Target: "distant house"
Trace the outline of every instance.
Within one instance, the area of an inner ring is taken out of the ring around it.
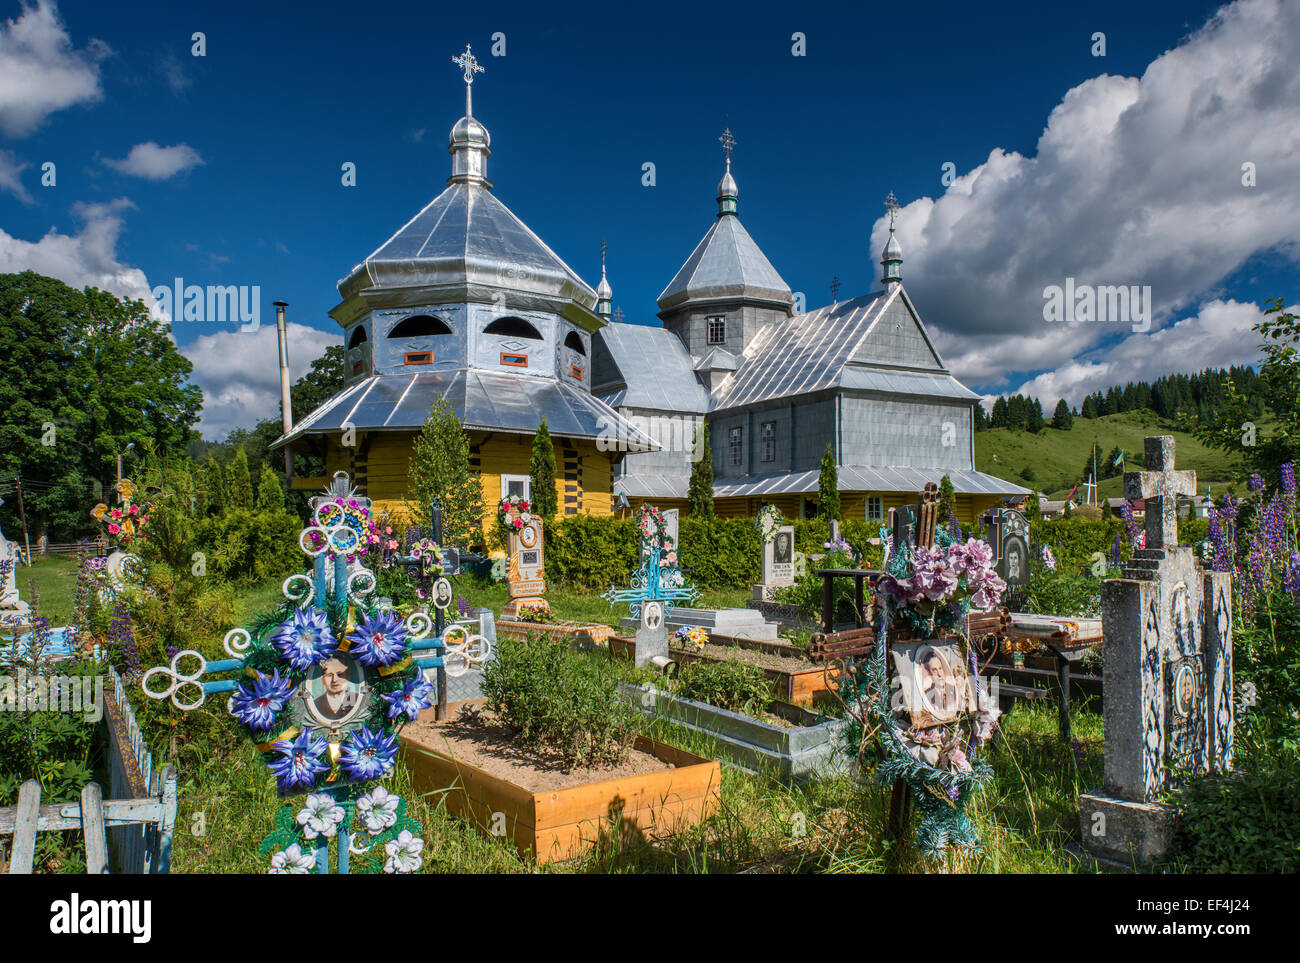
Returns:
[[[1123,498],[1108,498],[1104,500],[1115,516],[1119,516],[1122,512],[1123,506],[1127,503],[1131,505],[1135,519],[1143,519],[1145,515],[1145,506],[1143,501],[1136,501],[1130,502]]]
[[[1196,495],[1198,496],[1178,496],[1178,515],[1182,518],[1208,518],[1209,509],[1213,506],[1213,500],[1208,496]]]
[[[1065,514],[1067,506],[1072,510],[1078,506],[1074,501],[1069,499],[1061,500],[1048,500],[1040,499],[1039,507],[1043,519],[1049,519],[1061,517]]]

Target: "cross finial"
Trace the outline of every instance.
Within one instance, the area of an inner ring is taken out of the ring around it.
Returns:
[[[837,303],[838,299],[838,291],[842,285],[838,276],[833,276],[832,282],[829,284],[833,302]]]
[[[736,143],[735,139],[728,126],[719,138],[719,140],[723,147],[726,160],[726,164],[728,171],[730,166],[732,151]]]
[[[890,219],[890,230],[893,231],[894,227],[896,213],[899,208],[896,196],[891,189],[884,203],[889,213]]]
[[[602,239],[601,247],[602,269],[602,274],[604,274],[607,251],[607,243],[605,239]]]
[[[614,320],[621,324],[624,318],[624,313],[620,306],[615,310],[614,315]]]
[[[1124,476],[1124,494],[1129,501],[1141,499],[1145,502],[1146,549],[1162,549],[1177,547],[1177,496],[1182,495],[1196,495],[1196,471],[1174,471],[1174,455],[1175,449],[1173,436],[1155,436],[1145,438],[1145,461],[1148,471],[1126,472]]]
[[[475,73],[484,72],[485,68],[478,63],[471,51],[471,46],[467,44],[465,52],[458,56],[452,58],[452,62],[462,68],[464,80],[466,87],[466,116],[472,116],[471,101],[471,87]]]

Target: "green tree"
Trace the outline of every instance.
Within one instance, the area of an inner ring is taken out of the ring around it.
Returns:
[[[545,416],[543,416],[534,437],[529,471],[532,512],[541,517],[546,528],[550,528],[556,516],[557,503],[556,468],[554,445],[550,435]]]
[[[481,478],[469,468],[469,443],[461,421],[443,398],[434,404],[415,442],[409,468],[410,485],[407,496],[412,515],[427,528],[430,524],[430,502],[437,498],[442,504],[444,543],[469,547],[483,543],[482,521],[484,515]]]
[[[955,490],[949,475],[945,474],[941,479],[939,486],[940,498],[938,506],[938,514],[937,518],[938,524],[945,525],[950,517],[956,517],[956,505]]]
[[[1058,402],[1052,418],[1051,427],[1058,430],[1068,430],[1072,428],[1073,416],[1066,401],[1062,398]]]
[[[143,302],[126,300],[91,287],[78,291],[57,280],[31,272],[0,274],[0,483],[24,478],[24,501],[33,539],[45,532],[54,540],[70,539],[93,529],[86,514],[91,497],[111,497],[117,455],[133,445],[133,457],[148,448],[180,453],[191,436],[203,401],[200,389],[187,381],[193,366],[177,350],[166,325],[152,318]],[[6,526],[16,523],[16,499],[8,498],[0,518]]]
[[[280,513],[285,511],[285,503],[284,492],[278,475],[267,465],[263,464],[258,488],[257,505],[259,511]]]
[[[250,469],[247,457],[242,448],[237,450],[233,459],[226,468],[225,511],[251,511],[254,506]]]
[[[818,498],[817,517],[833,520],[840,520],[840,497],[838,489],[838,474],[833,447],[829,442],[821,461],[818,488]]]
[[[713,485],[714,481],[711,445],[707,423],[702,426],[699,449],[700,457],[692,463],[688,492],[688,514],[698,518],[714,518]]]

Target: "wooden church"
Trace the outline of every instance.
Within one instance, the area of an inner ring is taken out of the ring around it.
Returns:
[[[446,189],[339,282],[341,302],[329,313],[344,328],[346,386],[275,442],[322,458],[328,475],[346,469],[381,509],[400,511],[415,437],[435,401],[445,399],[465,425],[487,508],[509,493],[528,494],[532,439],[543,414],[555,444],[560,513],[603,515],[644,502],[684,508],[693,458],[712,458],[719,515],[752,515],[762,503],[773,502],[790,518],[814,511],[820,461],[829,443],[838,463],[842,516],[884,521],[890,508],[913,500],[925,483],[948,475],[956,489],[959,520],[967,522],[1005,496],[1026,494],[1026,489],[973,470],[973,407],[980,399],[948,373],[901,281],[901,251],[892,229],[882,257],[883,290],[796,314],[794,294],[739,221],[729,131],[723,136],[726,160],[714,223],[658,299],[662,326],[612,321],[612,290],[604,272],[594,291],[494,195],[487,174],[490,134],[472,114],[471,83],[479,67],[468,50],[454,61],[464,69],[467,109],[450,134],[452,169]],[[694,427],[709,421],[711,451],[693,445]],[[294,479],[294,487],[317,487],[323,479]]]

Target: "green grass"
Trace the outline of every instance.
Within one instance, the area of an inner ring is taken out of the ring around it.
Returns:
[[[1224,493],[1238,473],[1227,453],[1206,447],[1189,434],[1175,430],[1174,424],[1149,411],[1135,411],[1093,419],[1075,417],[1071,430],[1061,431],[1048,427],[1035,434],[1019,430],[995,429],[975,434],[975,459],[977,470],[1060,497],[1081,479],[1095,439],[1099,462],[1118,444],[1130,457],[1126,466],[1131,470],[1138,466],[1131,456],[1142,452],[1146,435],[1171,434],[1175,436],[1178,468],[1198,471],[1198,492],[1204,493],[1211,484],[1216,495]],[[1119,497],[1122,493],[1122,478],[1116,477],[1099,482],[1099,497]],[[1033,470],[1034,480],[1028,483],[1021,474],[1027,466]],[[1258,428],[1265,435],[1270,421],[1261,418]]]
[[[555,618],[619,626],[621,618],[627,614],[627,606],[624,602],[611,607],[599,594],[549,586],[545,594]],[[506,582],[490,583],[478,579],[460,578],[455,590],[466,598],[471,608],[488,607],[499,613],[509,599]],[[702,591],[696,606],[710,608],[743,607],[751,593],[743,589],[714,589]]]
[[[31,604],[32,594],[29,581],[35,579],[39,593],[39,614],[46,616],[54,626],[66,625],[71,620],[76,584],[77,555],[55,555],[39,556],[31,567],[19,565],[15,575],[16,582],[21,598]]]

